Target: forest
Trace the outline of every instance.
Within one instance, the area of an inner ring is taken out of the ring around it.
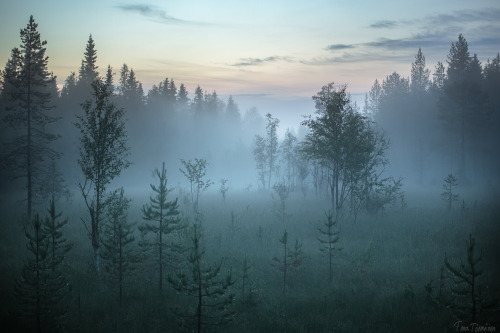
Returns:
[[[240,110],[236,99],[199,86],[192,92],[169,76],[145,92],[132,67],[124,63],[119,69],[98,67],[98,48],[91,34],[83,46],[82,60],[59,88],[50,67],[50,42],[43,39],[32,15],[0,76],[1,171],[0,176],[0,323],[2,332],[424,332],[495,332],[500,329],[500,196],[500,53],[482,64],[461,33],[433,69],[427,68],[423,49],[416,49],[409,78],[395,72],[375,81],[361,106],[353,101],[346,83],[320,82],[301,123],[279,135],[280,120],[270,113],[263,115],[255,108]]]

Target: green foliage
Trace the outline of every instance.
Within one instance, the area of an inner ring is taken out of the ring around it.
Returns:
[[[231,271],[224,277],[219,277],[222,265],[222,261],[214,265],[205,265],[204,258],[205,254],[205,250],[201,243],[201,236],[200,226],[196,224],[193,227],[193,234],[191,238],[192,244],[192,248],[187,260],[186,272],[178,272],[175,277],[169,275],[168,279],[174,289],[189,296],[193,296],[196,300],[196,310],[194,314],[184,314],[174,309],[174,313],[185,318],[192,318],[196,320],[197,332],[201,332],[202,327],[217,327],[227,322],[232,319],[233,315],[230,309],[234,296],[230,289],[235,282],[232,277]]]
[[[483,294],[485,290],[484,286],[480,282],[480,278],[483,273],[483,268],[481,264],[482,258],[482,252],[478,255],[475,249],[475,240],[470,234],[467,243],[467,262],[461,261],[458,266],[453,265],[445,255],[444,264],[451,284],[446,289],[447,293],[442,292],[443,287],[440,284],[440,292],[438,298],[432,295],[432,288],[427,288],[438,304],[450,308],[453,312],[457,319],[465,321],[469,323],[476,323],[481,313],[494,309],[499,299],[492,298],[488,295]],[[442,271],[440,280],[442,285],[444,280]]]
[[[205,159],[201,159],[195,158],[194,161],[190,160],[186,161],[184,159],[180,159],[185,169],[179,169],[183,175],[187,178],[190,183],[191,201],[193,205],[193,212],[196,219],[199,213],[198,206],[199,198],[200,194],[206,190],[209,186],[214,183],[210,180],[204,180],[208,163]]]
[[[19,48],[14,48],[2,74],[4,82],[2,88],[2,99],[4,103],[3,121],[9,126],[3,129],[7,132],[1,134],[4,139],[0,162],[4,170],[8,170],[13,178],[22,178],[26,180],[27,219],[31,220],[32,208],[35,203],[43,200],[46,194],[43,181],[47,178],[47,171],[49,167],[46,163],[61,156],[49,145],[60,136],[50,132],[49,125],[55,122],[59,119],[51,115],[50,111],[53,107],[52,100],[53,95],[56,91],[56,84],[55,77],[47,71],[48,58],[45,54],[47,41],[42,41],[34,19],[31,15],[27,26],[20,31],[21,44]]]
[[[75,124],[80,133],[80,146],[79,150],[80,156],[78,162],[85,179],[84,183],[79,183],[79,187],[86,204],[91,222],[91,229],[84,223],[91,237],[92,245],[94,250],[96,271],[99,272],[99,260],[100,230],[102,222],[101,215],[105,206],[104,197],[106,186],[121,173],[123,169],[129,167],[130,163],[127,159],[130,150],[127,144],[127,135],[125,129],[124,110],[117,107],[109,101],[111,94],[107,85],[99,79],[92,82],[93,97],[81,105],[85,114],[77,116],[78,120]]]
[[[104,266],[112,286],[116,286],[118,290],[119,301],[122,303],[123,294],[124,278],[127,273],[135,268],[130,265],[137,261],[137,257],[134,253],[134,235],[133,224],[127,222],[128,209],[130,208],[130,200],[125,197],[123,188],[112,192],[107,200],[106,209],[106,214],[108,219],[103,239],[104,250],[101,257],[105,260]]]
[[[278,195],[280,202],[279,210],[280,214],[279,214],[283,223],[285,223],[286,213],[286,201],[289,196],[290,192],[290,188],[283,182],[282,182],[275,184],[273,187],[274,190]]]
[[[19,306],[19,313],[22,317],[30,320],[34,320],[34,326],[37,332],[60,330],[66,313],[66,309],[61,302],[67,294],[67,285],[66,280],[60,269],[61,260],[56,260],[51,256],[52,248],[50,237],[41,220],[37,213],[32,220],[32,233],[26,231],[25,235],[27,239],[27,248],[29,252],[29,256],[22,268],[20,278],[16,280],[15,287],[15,293]]]
[[[226,194],[229,188],[227,184],[228,180],[224,178],[222,179],[220,179],[220,186],[219,191],[221,194],[224,202],[225,202],[226,196]]]
[[[173,232],[179,230],[184,226],[181,223],[180,215],[177,198],[171,201],[167,201],[167,196],[172,190],[167,187],[167,178],[166,174],[165,163],[162,163],[162,171],[155,169],[154,173],[159,182],[159,186],[150,185],[155,195],[150,197],[150,204],[147,204],[142,207],[143,219],[153,223],[146,223],[138,228],[144,235],[152,233],[155,237],[153,242],[143,242],[144,245],[158,249],[159,283],[159,289],[162,290],[163,280],[164,261],[163,254],[164,249],[168,248],[174,251],[179,251],[179,247],[173,244],[168,244],[164,238]]]
[[[303,262],[302,249],[302,245],[297,239],[294,247],[293,251],[289,251],[288,246],[288,232],[285,230],[279,241],[283,246],[283,255],[282,259],[277,257],[272,258],[273,262],[270,264],[275,267],[283,273],[283,293],[287,292],[286,291],[287,283],[287,274],[290,270],[290,268],[297,268],[301,266]]]
[[[49,249],[49,258],[51,262],[51,266],[53,270],[62,265],[65,260],[67,254],[72,247],[63,234],[62,228],[69,222],[67,218],[59,222],[59,218],[62,216],[62,212],[56,214],[55,202],[54,197],[50,200],[50,205],[48,209],[48,217],[45,218],[43,225],[47,237]]]
[[[455,189],[458,185],[458,180],[454,175],[450,173],[444,180],[444,184],[442,186],[443,192],[441,193],[441,197],[443,201],[445,201],[447,207],[447,211],[451,213],[453,202],[458,201],[459,195],[457,194]]]
[[[324,228],[319,227],[318,230],[320,234],[317,240],[321,243],[320,251],[324,253],[327,257],[329,261],[329,281],[332,282],[332,260],[335,255],[335,253],[343,249],[335,244],[339,242],[340,229],[338,231],[337,220],[335,220],[331,211],[327,212],[329,213],[325,213],[326,217],[326,221],[324,223]]]
[[[316,118],[309,118],[302,123],[309,128],[309,132],[302,144],[302,150],[308,159],[317,161],[328,170],[332,209],[338,214],[345,201],[352,193],[355,188],[361,186],[370,186],[372,182],[378,181],[377,167],[387,164],[384,154],[388,144],[383,135],[376,131],[372,123],[364,116],[357,112],[355,107],[351,102],[345,85],[337,89],[332,82],[322,88],[320,92],[313,97],[316,104]]]

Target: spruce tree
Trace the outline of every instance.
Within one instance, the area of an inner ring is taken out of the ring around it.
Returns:
[[[321,235],[317,238],[321,245],[320,251],[324,253],[328,257],[329,265],[329,281],[332,282],[332,261],[334,256],[336,252],[340,251],[342,248],[338,247],[336,243],[339,241],[339,236],[340,232],[337,227],[337,220],[334,221],[333,214],[330,210],[328,213],[325,213],[326,217],[326,221],[324,223],[324,228],[317,228]]]
[[[66,310],[62,303],[62,301],[67,293],[67,284],[65,279],[57,267],[59,263],[55,266],[56,262],[51,258],[51,245],[42,221],[37,213],[32,220],[32,233],[26,231],[25,233],[27,240],[27,248],[29,252],[29,257],[22,267],[20,278],[15,281],[15,294],[19,304],[19,312],[22,317],[33,321],[33,323],[26,326],[35,326],[37,332],[62,330],[61,328]]]
[[[195,314],[182,313],[177,310],[173,310],[175,314],[185,318],[192,318],[196,320],[197,333],[201,332],[202,327],[216,327],[230,320],[232,316],[230,311],[230,307],[234,299],[234,295],[231,291],[231,287],[235,282],[232,277],[231,271],[224,277],[220,277],[222,265],[222,261],[214,265],[205,265],[205,250],[201,243],[201,227],[195,223],[193,230],[193,234],[191,238],[192,244],[191,251],[188,257],[186,272],[176,273],[176,277],[170,276],[167,278],[175,290],[185,294],[196,298],[196,310]]]
[[[107,227],[104,234],[103,240],[104,250],[101,256],[105,262],[104,265],[110,281],[112,285],[117,287],[118,291],[120,305],[122,303],[123,295],[124,278],[128,272],[134,268],[132,265],[136,260],[133,245],[135,239],[134,236],[133,224],[127,222],[128,209],[130,208],[130,199],[125,197],[123,188],[122,188],[111,193],[107,201],[106,210],[108,220]]]
[[[20,31],[21,43],[20,49],[14,48],[2,76],[4,80],[2,91],[2,95],[5,107],[5,114],[4,121],[12,129],[5,141],[2,156],[4,167],[11,171],[13,178],[22,178],[26,179],[27,216],[30,221],[35,199],[41,199],[45,194],[41,184],[42,180],[46,177],[45,173],[47,169],[46,161],[59,158],[59,154],[49,146],[58,136],[47,131],[47,126],[58,119],[49,113],[53,107],[51,99],[55,84],[55,78],[47,70],[48,58],[45,54],[47,42],[41,40],[34,18],[31,15],[27,27]]]
[[[68,242],[66,238],[64,237],[62,229],[68,222],[67,218],[61,221],[59,220],[62,215],[62,212],[56,213],[55,200],[53,195],[48,210],[48,217],[44,221],[44,228],[48,238],[49,252],[49,257],[52,270],[55,271],[57,267],[61,267],[64,262],[66,255],[72,247],[72,244]]]
[[[159,289],[162,290],[163,283],[164,259],[164,250],[168,248],[174,251],[178,251],[178,247],[172,244],[168,244],[166,237],[173,232],[182,228],[177,198],[168,202],[167,195],[173,191],[167,187],[167,178],[166,174],[165,163],[163,163],[161,171],[155,169],[154,173],[159,182],[159,186],[150,185],[154,195],[150,197],[150,204],[147,204],[142,207],[143,219],[150,222],[138,227],[144,234],[153,233],[155,238],[153,243],[148,243],[158,249],[159,283]]]

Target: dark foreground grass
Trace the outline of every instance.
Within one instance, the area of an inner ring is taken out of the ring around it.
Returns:
[[[293,194],[287,202],[287,218],[284,225],[278,215],[277,206],[269,194],[253,192],[229,195],[225,203],[218,194],[205,195],[200,203],[203,212],[204,242],[208,263],[223,259],[223,272],[231,268],[237,281],[233,288],[236,295],[231,311],[232,319],[219,326],[204,328],[207,332],[456,332],[456,319],[452,311],[438,306],[425,291],[425,284],[438,281],[445,254],[455,260],[465,260],[466,242],[470,233],[475,237],[478,248],[482,250],[484,274],[480,282],[485,295],[500,296],[500,252],[500,211],[493,198],[482,199],[464,215],[457,209],[451,214],[446,214],[436,193],[436,200],[425,200],[430,196],[408,198],[408,206],[403,211],[396,205],[375,216],[360,214],[355,222],[347,216],[340,221],[340,243],[343,249],[334,259],[332,282],[328,281],[328,260],[321,254],[317,230],[325,216],[329,201]],[[65,235],[75,245],[67,258],[70,295],[66,301],[68,310],[63,331],[74,332],[192,332],[196,326],[192,318],[175,316],[174,312],[195,313],[195,300],[177,293],[165,282],[163,292],[158,292],[156,265],[143,263],[126,278],[123,303],[119,304],[115,286],[109,284],[104,273],[98,278],[93,269],[90,241],[80,219],[86,213],[77,202],[63,208],[63,214],[71,219]],[[26,255],[23,226],[15,212],[5,208],[0,226],[1,272],[0,286],[2,331],[11,326],[17,332],[33,328],[29,320],[19,318],[12,289]],[[282,256],[282,245],[278,240],[286,228],[289,236],[289,247],[293,248],[296,238],[302,245],[302,264],[288,271],[287,283],[283,292],[283,273],[271,265],[273,257]],[[480,314],[477,325],[500,330],[500,311]],[[139,208],[147,198],[135,198],[129,216],[131,221],[142,223]],[[243,296],[240,277],[245,255],[250,260],[251,268]],[[183,207],[185,216],[189,216],[189,204]],[[167,265],[167,275],[173,273],[171,266]]]

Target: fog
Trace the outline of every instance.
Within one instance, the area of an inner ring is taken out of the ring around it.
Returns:
[[[408,64],[410,78],[394,72],[373,80],[372,88],[363,95],[350,93],[348,82],[319,82],[314,97],[279,98],[268,95],[220,95],[211,87],[184,87],[182,79],[167,77],[146,92],[127,64],[100,74],[96,69],[97,55],[90,37],[80,70],[66,78],[60,90],[47,70],[47,64],[39,60],[37,76],[32,77],[14,51],[2,74],[0,102],[2,117],[1,209],[2,319],[17,330],[58,331],[212,331],[225,332],[438,331],[475,326],[490,329],[500,328],[498,304],[499,245],[500,127],[500,55],[480,64],[460,34],[439,68],[426,68],[424,51],[417,49]],[[40,227],[38,217],[55,220],[59,215],[49,213],[52,203],[68,224],[52,224],[54,233],[42,236],[51,226]],[[473,308],[464,298],[456,297],[457,288],[473,299]],[[48,243],[60,255],[42,267],[51,252]],[[188,169],[199,162],[198,179]],[[481,252],[484,274],[475,267]],[[103,141],[91,141],[104,132]],[[167,178],[161,178],[163,162]]]

